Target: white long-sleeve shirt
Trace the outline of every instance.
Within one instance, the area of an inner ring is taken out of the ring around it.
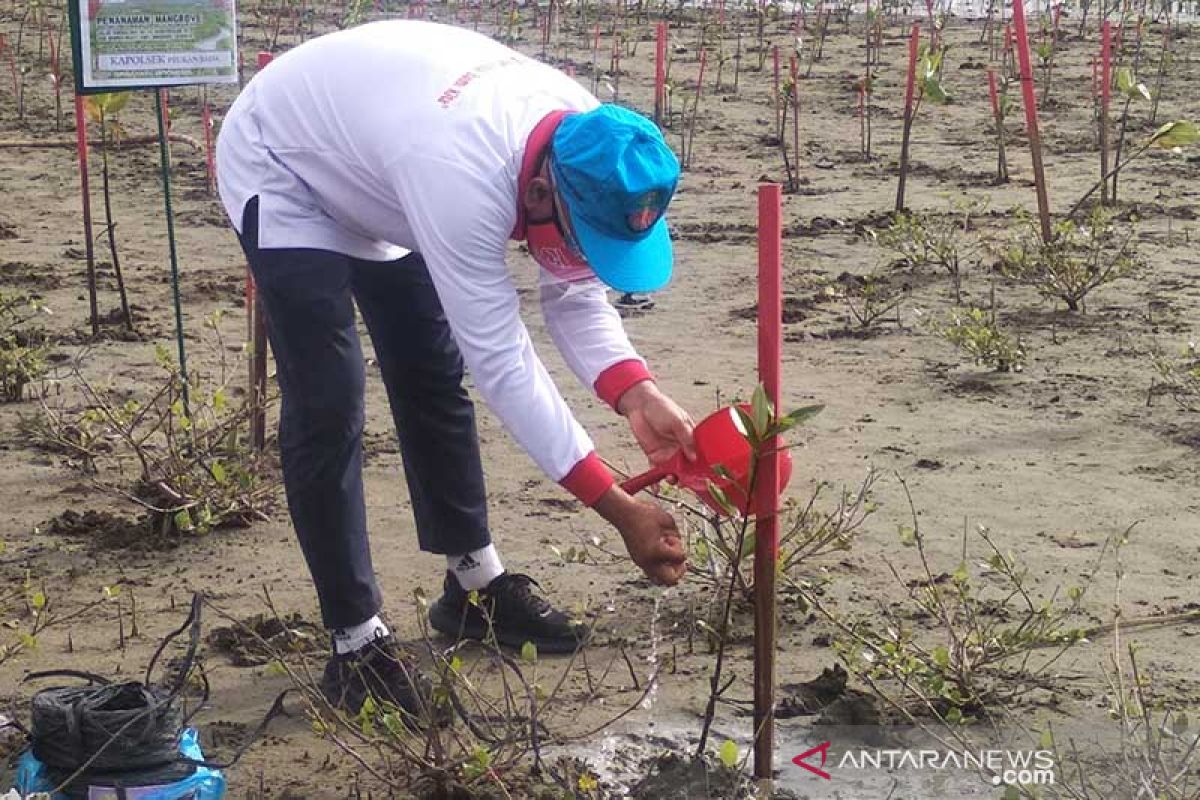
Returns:
[[[505,261],[508,239],[524,235],[518,212],[520,179],[553,130],[545,122],[557,112],[592,110],[599,102],[568,76],[483,36],[464,29],[412,20],[372,23],[311,40],[279,57],[249,83],[225,117],[217,148],[219,190],[227,212],[240,231],[244,204],[258,195],[260,248],[318,248],[376,261],[396,260],[410,250],[422,253],[454,335],[481,396],[545,473],[590,504],[613,482],[535,351],[519,314],[518,297]],[[551,337],[578,378],[613,406],[626,388],[650,377],[597,279],[587,276],[554,276],[543,270],[540,289],[542,308]]]

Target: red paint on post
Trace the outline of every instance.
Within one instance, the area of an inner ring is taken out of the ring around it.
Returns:
[[[755,490],[756,532],[754,563],[755,624],[754,667],[754,775],[759,778],[771,778],[773,773],[776,600],[775,584],[778,549],[778,526],[780,441],[775,437],[765,443],[758,464]],[[781,185],[772,183],[760,185],[758,192],[758,364],[760,381],[777,415],[780,411],[782,331],[782,254]]]
[[[666,106],[665,67],[667,40],[667,27],[665,22],[658,22],[656,32],[655,71],[655,86],[654,117],[657,124],[662,125]]]
[[[1013,0],[1013,19],[1027,131],[1033,162],[1042,235],[1044,242],[1048,243],[1052,240],[1047,189],[1042,164],[1042,155],[1028,33],[1024,11],[1023,0]]]
[[[919,46],[920,32],[919,24],[913,24],[909,39],[908,62],[905,96],[905,110],[906,116],[911,115],[912,111],[915,93],[915,76]]]
[[[1105,21],[1102,26],[1099,89],[1102,109],[1106,110],[1110,107],[1111,91],[1111,68],[1112,38],[1112,29],[1111,22]]]

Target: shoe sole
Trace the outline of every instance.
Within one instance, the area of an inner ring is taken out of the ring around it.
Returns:
[[[485,624],[465,619],[459,615],[444,608],[441,604],[435,603],[430,608],[429,617],[431,625],[434,629],[449,637],[484,641],[488,636],[488,630]],[[550,654],[570,654],[587,645],[591,637],[591,631],[589,627],[582,640],[572,639],[520,636],[501,630],[494,630],[496,641],[504,646],[519,650],[527,642],[533,642],[539,653]]]

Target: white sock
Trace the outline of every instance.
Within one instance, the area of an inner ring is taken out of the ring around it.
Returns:
[[[373,641],[378,637],[385,637],[389,635],[389,631],[386,625],[376,614],[364,623],[332,631],[335,653],[342,654],[357,651]]]
[[[495,577],[505,572],[494,544],[490,544],[484,548],[457,555],[447,555],[448,568],[454,574],[462,588],[468,591],[485,589]]]

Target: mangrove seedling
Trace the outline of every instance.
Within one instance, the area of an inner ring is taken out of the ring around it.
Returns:
[[[1079,225],[1068,219],[1056,223],[1049,243],[1036,236],[1029,235],[1002,254],[998,266],[999,272],[1006,277],[1034,287],[1046,298],[1062,300],[1070,311],[1085,311],[1085,299],[1094,289],[1133,274],[1140,266],[1135,250],[1133,225],[1118,230],[1110,213],[1101,206],[1096,206],[1086,225]]]
[[[123,317],[128,330],[133,331],[133,320],[131,315],[117,248],[111,198],[109,159],[110,148],[118,143],[124,132],[116,116],[126,105],[131,95],[127,92],[88,95],[85,99],[85,106],[89,116],[99,126],[101,133],[102,181],[107,239],[118,289]]]
[[[937,335],[954,345],[973,361],[975,365],[987,367],[996,372],[1020,372],[1024,367],[1026,360],[1026,347],[1019,338],[1015,340],[998,326],[994,312],[972,307],[968,309],[952,309],[947,323],[934,323],[932,327]]]

